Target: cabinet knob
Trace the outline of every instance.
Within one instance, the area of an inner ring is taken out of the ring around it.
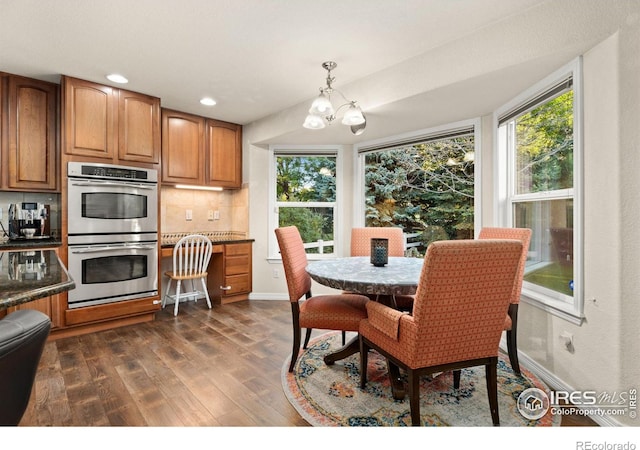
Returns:
[[[157,305],[157,304],[161,304],[161,300],[154,300],[152,303],[152,304]]]
[[[223,290],[230,290],[233,288],[230,286],[220,286],[220,289]]]

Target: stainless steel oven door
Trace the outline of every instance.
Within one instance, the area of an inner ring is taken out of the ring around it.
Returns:
[[[126,243],[91,245],[76,245],[68,247],[68,268],[69,272],[76,282],[76,288],[68,292],[68,305],[70,309],[133,299],[153,296],[158,294],[158,242],[137,242],[135,243]]]
[[[133,233],[156,232],[158,228],[157,219],[157,184],[106,180],[96,180],[77,178],[68,178],[68,235],[85,235],[105,233]]]

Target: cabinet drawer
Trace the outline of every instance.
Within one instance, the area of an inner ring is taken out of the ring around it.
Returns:
[[[251,253],[251,243],[241,243],[237,244],[227,244],[225,247],[225,255],[229,256],[247,255]]]
[[[227,257],[225,260],[225,275],[229,276],[230,275],[247,274],[250,270],[250,260],[249,255],[243,255],[239,256]]]
[[[228,276],[225,278],[226,286],[221,286],[223,294],[224,295],[232,295],[245,292],[251,292],[251,276],[248,274],[244,274],[242,275]]]

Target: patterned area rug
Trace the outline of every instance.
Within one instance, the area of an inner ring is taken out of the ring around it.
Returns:
[[[410,412],[408,398],[398,401],[393,399],[386,366],[386,360],[373,350],[369,355],[368,380],[366,390],[359,389],[360,376],[359,371],[359,353],[327,367],[322,356],[341,347],[341,333],[330,332],[312,340],[306,351],[301,351],[293,373],[288,372],[289,360],[285,361],[282,370],[283,389],[288,399],[305,420],[314,426],[410,426]],[[459,390],[454,390],[452,372],[444,372],[433,377],[425,377],[420,381],[422,426],[492,426],[486,387],[484,366],[463,370]],[[537,420],[529,420],[520,414],[516,406],[518,396],[525,389],[535,387],[548,391],[547,387],[529,371],[522,369],[522,376],[516,376],[509,365],[507,356],[501,353],[498,365],[499,412],[501,426],[560,426],[561,416],[548,414]]]

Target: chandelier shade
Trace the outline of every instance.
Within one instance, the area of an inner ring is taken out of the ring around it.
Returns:
[[[310,114],[319,115],[325,115],[325,116],[334,114],[335,112],[331,103],[329,99],[322,90],[320,94],[313,102],[309,111]]]
[[[304,123],[303,126],[308,129],[320,129],[325,128],[325,124],[323,119],[321,116],[313,114],[309,114],[306,118]]]
[[[351,130],[354,135],[359,135],[363,133],[366,126],[366,120],[362,111],[355,101],[349,100],[339,91],[333,88],[332,84],[335,78],[331,77],[331,71],[337,67],[337,63],[330,61],[322,63],[322,67],[327,70],[326,87],[321,87],[319,96],[313,101],[303,124],[304,128],[315,130],[325,128],[326,124],[331,124],[337,117],[338,112],[342,109],[346,108],[344,115],[341,121],[343,125],[350,126]],[[344,102],[335,109],[331,101],[331,97],[334,93],[339,95]]]

